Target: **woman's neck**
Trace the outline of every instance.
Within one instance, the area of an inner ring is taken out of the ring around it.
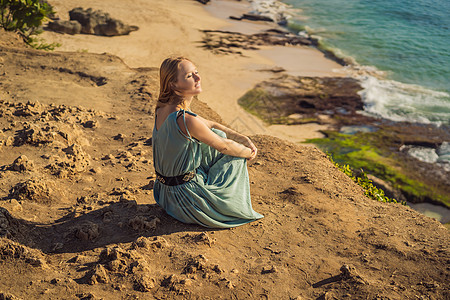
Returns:
[[[193,97],[188,97],[190,98],[185,98],[183,102],[177,105],[177,109],[190,110],[190,107]]]

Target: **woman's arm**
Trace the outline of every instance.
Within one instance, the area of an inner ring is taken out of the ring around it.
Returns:
[[[220,152],[227,155],[246,158],[250,160],[256,156],[256,150],[254,151],[250,148],[231,139],[227,138],[223,138],[219,136],[209,129],[217,127],[208,127],[213,124],[204,121],[205,119],[190,115],[186,114],[185,117],[187,129],[188,129],[192,137],[194,137],[200,141],[214,148]],[[185,127],[181,118],[177,121],[183,131],[185,131]]]
[[[230,139],[245,146],[253,151],[256,157],[257,150],[256,146],[253,143],[248,137],[237,132],[219,123],[205,119],[199,116],[196,116],[202,121],[211,129],[213,128],[218,129],[226,133],[228,139]]]

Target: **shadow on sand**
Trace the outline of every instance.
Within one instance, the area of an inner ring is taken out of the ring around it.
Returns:
[[[45,253],[75,253],[119,243],[127,243],[135,241],[139,237],[153,237],[180,232],[202,232],[211,230],[200,226],[181,223],[168,215],[157,204],[139,205],[134,201],[123,201],[108,204],[100,209],[88,211],[70,211],[63,217],[50,224],[35,223],[15,218],[5,209],[0,206],[0,222],[2,226],[0,234],[23,245],[40,250]]]

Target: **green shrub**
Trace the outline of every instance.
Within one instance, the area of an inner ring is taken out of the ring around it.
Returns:
[[[359,175],[355,175],[355,172],[351,169],[349,165],[342,165],[335,162],[330,154],[327,155],[330,161],[341,171],[349,177],[356,183],[361,186],[364,190],[366,196],[372,199],[382,202],[394,203],[398,203],[396,199],[392,199],[386,196],[383,190],[378,188],[374,186],[372,182],[367,176],[365,172],[361,169]],[[401,204],[406,205],[406,202],[401,202]]]
[[[56,44],[46,44],[36,37],[38,34],[42,33],[40,26],[47,20],[47,16],[53,12],[52,7],[42,0],[0,0],[0,26],[8,31],[14,31],[20,34],[26,43],[35,48],[40,49],[51,50],[60,45]]]

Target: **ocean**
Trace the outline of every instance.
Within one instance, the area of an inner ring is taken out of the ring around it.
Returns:
[[[305,32],[320,39],[320,48],[332,51],[338,56],[352,62],[356,67],[364,89],[361,93],[365,106],[366,113],[396,121],[403,121],[450,125],[450,0],[381,0],[375,1],[361,0],[286,0],[282,2],[302,11],[295,11],[288,21],[288,28],[298,33]],[[263,0],[253,2],[268,2]]]

